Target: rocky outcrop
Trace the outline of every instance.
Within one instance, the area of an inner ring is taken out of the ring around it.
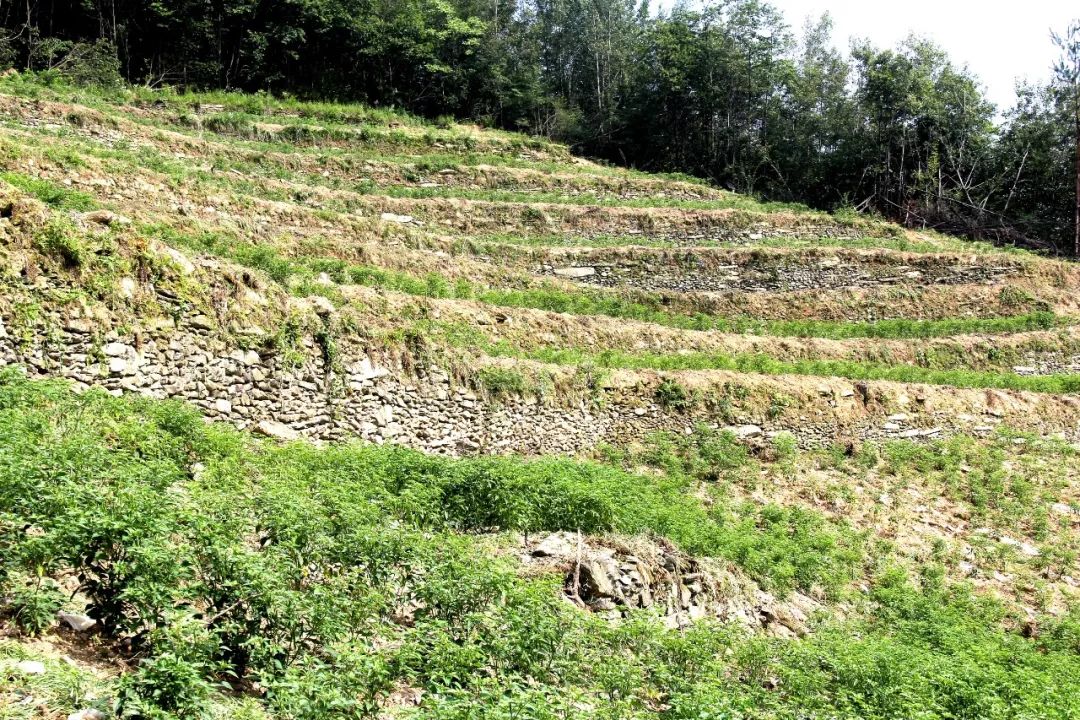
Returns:
[[[805,635],[808,618],[820,603],[797,592],[782,600],[763,590],[755,583],[719,561],[689,556],[669,545],[638,538],[625,540],[585,537],[564,531],[546,536],[527,547],[521,555],[521,561],[531,572],[544,571],[561,573],[566,597],[576,604],[612,620],[617,620],[636,608],[654,611],[672,628],[686,627],[696,620],[708,617],[781,636]]]

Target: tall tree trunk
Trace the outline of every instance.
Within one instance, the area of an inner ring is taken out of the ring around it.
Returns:
[[[1076,104],[1075,111],[1075,130],[1076,152],[1075,160],[1076,190],[1074,220],[1074,245],[1073,250],[1075,256],[1080,257],[1080,99],[1074,101]]]

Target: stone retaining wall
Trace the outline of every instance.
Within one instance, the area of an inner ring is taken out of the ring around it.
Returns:
[[[606,287],[629,286],[648,291],[705,292],[737,291],[744,292],[790,291],[903,284],[934,285],[979,284],[996,282],[1019,273],[1019,266],[958,265],[945,262],[920,263],[916,266],[882,262],[860,263],[829,256],[802,262],[781,262],[775,265],[749,264],[712,265],[689,253],[683,256],[602,259],[592,262],[578,260],[564,265],[544,264],[535,269],[538,274],[561,276],[584,284]]]
[[[721,413],[702,402],[685,411],[666,408],[655,399],[656,374],[644,374],[639,384],[599,390],[596,399],[558,397],[543,399],[517,396],[489,399],[435,367],[406,368],[398,361],[344,345],[331,373],[316,341],[305,338],[299,367],[288,365],[280,356],[241,347],[218,336],[205,316],[185,317],[179,327],[164,318],[128,336],[98,331],[88,320],[49,315],[50,329],[26,346],[0,325],[0,364],[22,364],[31,375],[68,378],[84,386],[100,386],[115,394],[130,393],[185,400],[200,408],[207,417],[284,438],[303,436],[326,441],[358,437],[375,443],[394,442],[434,453],[454,455],[487,453],[570,454],[586,452],[603,442],[618,445],[642,440],[655,431],[690,432],[697,423],[734,428],[745,440],[762,442],[774,431],[792,431],[804,447],[842,440],[892,437],[916,439],[941,437],[957,431],[985,433],[1001,422],[1076,438],[1080,432],[1080,402],[1063,403],[1049,396],[1032,396],[1008,412],[994,409],[993,391],[953,391],[948,403],[893,397],[871,385],[837,378],[776,378],[732,375],[732,383],[743,383],[752,396],[785,396],[792,407],[772,418],[761,402]],[[1054,420],[1043,416],[1042,402],[1053,403]],[[912,417],[895,415],[897,405],[910,408]]]

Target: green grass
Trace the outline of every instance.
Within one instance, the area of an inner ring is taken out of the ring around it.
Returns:
[[[666,309],[661,298],[644,293],[637,299],[629,299],[610,291],[586,288],[570,290],[548,284],[519,290],[486,288],[463,279],[455,280],[434,273],[420,277],[398,271],[323,258],[286,258],[270,247],[255,245],[214,233],[191,235],[175,232],[163,225],[146,229],[166,242],[219,256],[268,273],[272,279],[284,285],[297,284],[305,291],[313,289],[313,285],[301,281],[325,272],[338,283],[361,285],[428,297],[474,299],[496,306],[528,308],[579,315],[598,315],[642,321],[689,330],[712,330],[731,333],[840,339],[857,338],[927,338],[979,333],[1000,334],[1050,329],[1070,324],[1069,320],[1044,311],[999,317],[916,320],[901,319],[861,322],[805,320],[758,320],[741,317],[734,318],[703,314],[679,314]]]
[[[912,365],[817,359],[793,360],[779,360],[764,354],[730,354],[702,352],[663,354],[640,352],[632,353],[615,350],[596,352],[567,348],[550,348],[528,352],[518,351],[511,347],[492,346],[487,349],[493,354],[526,357],[548,363],[567,365],[586,364],[607,369],[716,370],[773,375],[787,374],[942,385],[965,388],[994,388],[1058,394],[1080,392],[1080,375],[1067,374],[1038,376],[1022,376],[1009,372],[982,372],[959,369],[951,370],[934,370]]]
[[[20,173],[10,172],[0,172],[0,179],[29,194],[53,208],[59,210],[89,211],[97,207],[96,201],[87,194],[63,186],[43,178],[31,177]]]
[[[673,313],[662,309],[663,302],[643,293],[638,300],[626,299],[614,293],[595,290],[569,291],[553,286],[519,290],[477,290],[475,298],[494,305],[529,308],[579,315],[603,315],[647,322],[688,330],[709,330],[732,333],[796,337],[815,337],[835,339],[866,338],[880,338],[884,339],[941,337],[962,334],[990,333],[1001,334],[1053,328],[1064,322],[1049,312],[1039,311],[1014,316],[929,320],[895,319],[868,322],[813,320],[759,320],[742,317],[724,317],[701,313],[693,315]]]
[[[56,75],[27,73],[0,79],[0,91],[19,97],[69,103],[75,102],[106,114],[115,114],[148,127],[164,128],[192,134],[193,111],[197,105],[224,105],[223,112],[204,115],[212,132],[222,132],[236,144],[247,142],[252,147],[275,148],[294,153],[304,144],[324,150],[327,143],[340,146],[346,153],[356,149],[363,153],[376,151],[441,149],[445,153],[482,151],[490,155],[515,155],[526,150],[541,150],[558,157],[569,157],[568,149],[530,136],[491,130],[479,134],[460,127],[446,130],[408,115],[352,104],[335,112],[332,103],[279,102],[268,96],[245,96],[226,92],[184,93],[135,87],[114,91],[71,86]],[[147,116],[123,112],[124,105],[134,103],[147,104],[163,102],[170,112]],[[254,126],[256,122],[286,126],[280,136],[272,139]]]
[[[0,530],[2,597],[60,573],[76,574],[106,637],[131,654],[131,669],[116,681],[98,681],[95,703],[143,717],[243,717],[350,718],[376,716],[382,697],[401,684],[424,691],[417,718],[521,718],[521,707],[537,718],[841,717],[845,718],[1074,717],[1080,695],[1080,658],[1075,642],[1080,616],[1047,621],[1037,642],[1003,630],[1001,607],[929,580],[914,585],[883,558],[868,559],[856,535],[805,510],[704,504],[689,492],[684,475],[644,478],[611,467],[561,460],[493,459],[450,461],[390,447],[270,445],[204,421],[192,410],[173,403],[113,398],[97,391],[76,395],[57,383],[27,382],[9,371],[0,378]],[[776,584],[844,583],[870,569],[871,593],[847,609],[848,620],[822,618],[803,640],[772,640],[706,621],[684,632],[667,631],[647,612],[632,613],[625,623],[610,625],[564,603],[556,578],[523,579],[511,560],[490,554],[511,529],[652,532],[705,555],[716,550]],[[46,676],[0,673],[0,693],[35,691],[62,714],[85,702],[84,679],[62,680],[60,664],[48,663]],[[721,478],[744,461],[720,444],[712,454]],[[262,689],[237,708],[231,692],[255,681]],[[5,643],[0,658],[23,656]]]
[[[567,205],[587,205],[637,207],[667,207],[687,209],[737,209],[755,212],[798,211],[819,220],[828,220],[828,215],[811,212],[808,208],[777,203],[762,203],[749,197],[730,193],[718,200],[687,200],[671,198],[618,198],[592,192],[575,195],[556,192],[535,192],[457,188],[420,188],[400,185],[378,186],[369,181],[355,187],[359,194],[400,198],[459,198],[479,201],[524,204],[543,202]],[[177,179],[192,177],[256,197],[281,201],[295,200],[287,190],[272,191],[257,182],[230,175],[217,175],[198,169],[194,164],[178,160],[144,145],[133,151],[115,148],[103,148],[59,130],[52,135],[88,155],[129,164],[130,170],[151,169]],[[213,166],[219,170],[234,169],[266,177],[265,166],[255,162],[242,162],[225,158],[213,158]],[[210,117],[203,121],[208,128],[225,131],[237,124],[246,127],[247,120],[229,115]],[[356,200],[339,199],[330,203],[345,212],[360,208]],[[320,176],[308,176],[303,179],[317,187],[337,187],[341,183],[329,182]],[[277,167],[272,176],[277,179],[293,181],[297,178],[294,171]],[[69,164],[79,156],[70,152],[63,164]],[[50,147],[42,144],[43,152],[49,153]]]

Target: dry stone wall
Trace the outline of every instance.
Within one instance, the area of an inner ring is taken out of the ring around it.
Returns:
[[[706,263],[692,252],[682,256],[599,258],[594,262],[576,262],[564,265],[542,264],[536,270],[539,274],[559,276],[590,285],[606,287],[628,286],[651,291],[704,292],[738,291],[743,292],[766,292],[879,286],[909,283],[922,285],[946,285],[991,283],[1019,273],[1020,267],[956,264],[945,261],[906,265],[898,263],[858,263],[831,256],[805,262],[785,262],[770,264],[740,264],[718,265]]]
[[[559,232],[570,245],[581,245],[580,238],[593,239],[613,235],[625,236],[631,244],[636,236],[651,242],[689,248],[714,245],[754,246],[767,238],[794,241],[810,241],[824,238],[834,240],[857,240],[866,236],[866,231],[841,225],[821,223],[785,227],[759,223],[743,226],[701,222],[691,227],[679,227],[675,225],[655,222],[647,224],[639,222],[635,225],[603,226],[598,228],[560,227]]]
[[[279,357],[239,348],[216,337],[207,324],[198,319],[182,328],[158,327],[127,338],[109,332],[99,341],[87,327],[70,323],[58,331],[50,344],[20,347],[7,332],[0,339],[0,363],[24,365],[34,375],[65,377],[83,386],[101,386],[113,394],[136,393],[158,398],[178,398],[196,405],[208,417],[285,438],[301,436],[334,441],[356,436],[376,443],[395,442],[434,452],[454,455],[478,452],[572,452],[595,444],[605,429],[603,422],[586,409],[540,405],[534,398],[511,403],[483,402],[473,389],[453,383],[449,375],[436,368],[406,374],[399,363],[379,361],[361,353],[343,361],[339,372],[329,372],[317,344],[307,339],[304,362],[296,368]]]
[[[1080,403],[1043,396],[1020,398],[995,391],[952,391],[946,403],[837,378],[774,378],[731,375],[738,394],[783,401],[791,407],[776,415],[761,403],[723,408],[703,401],[684,411],[667,407],[656,399],[657,375],[646,373],[632,383],[601,388],[593,398],[555,395],[544,399],[518,395],[491,399],[437,367],[406,367],[398,356],[380,355],[341,341],[340,358],[330,367],[318,344],[308,336],[299,348],[302,361],[295,365],[276,354],[249,348],[259,343],[219,334],[212,319],[202,315],[143,322],[138,331],[122,335],[85,319],[46,311],[47,331],[25,335],[3,329],[13,327],[12,317],[0,317],[0,364],[21,364],[31,375],[67,378],[84,387],[99,386],[115,394],[132,393],[185,400],[197,406],[208,417],[281,438],[305,437],[322,440],[342,440],[355,437],[377,443],[392,442],[435,453],[453,455],[488,453],[565,454],[584,453],[602,443],[619,445],[639,441],[658,431],[689,433],[697,423],[731,428],[747,442],[764,443],[775,432],[792,431],[804,447],[842,440],[877,438],[935,439],[959,431],[985,434],[1002,421],[1074,439],[1080,435]],[[1000,397],[1013,397],[1002,411]]]

